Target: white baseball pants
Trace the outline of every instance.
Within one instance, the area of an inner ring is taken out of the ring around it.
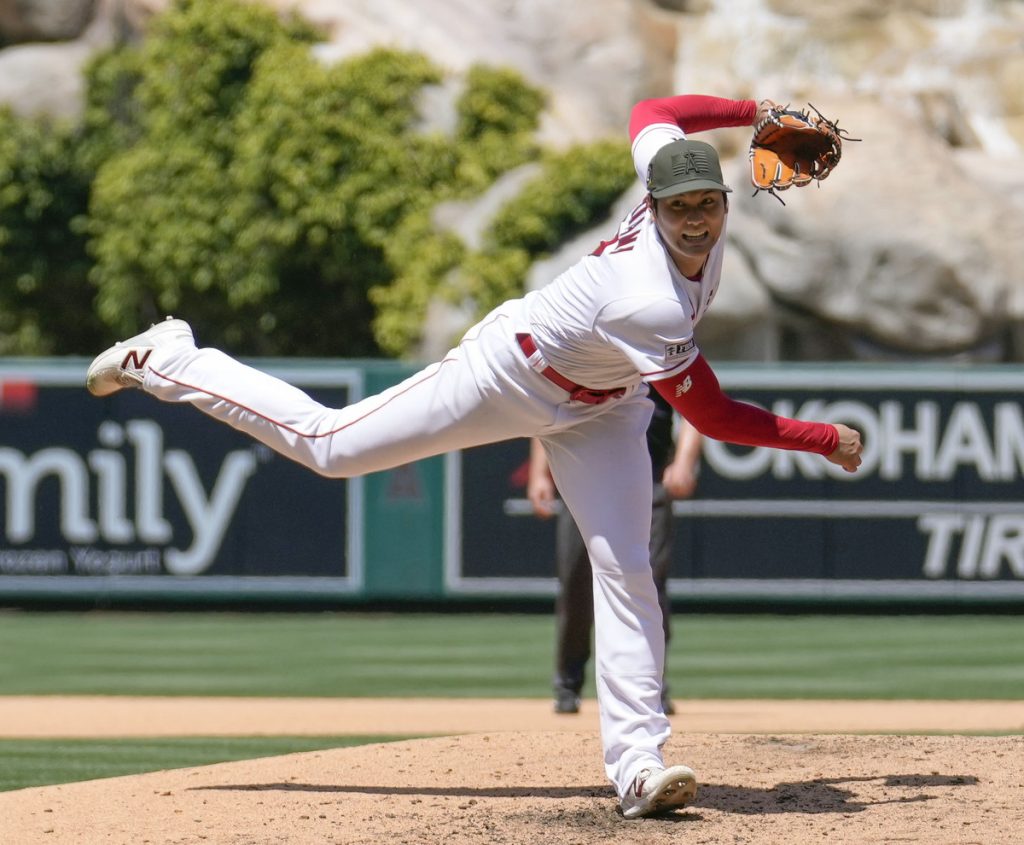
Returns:
[[[530,368],[515,340],[516,331],[524,331],[517,301],[496,310],[471,330],[444,359],[391,388],[339,410],[325,407],[298,389],[212,349],[198,349],[190,344],[153,349],[143,389],[165,402],[189,402],[207,414],[246,433],[285,456],[325,476],[344,478],[382,470],[441,453],[512,438],[538,436],[544,444],[554,479],[587,544],[594,575],[596,677],[606,772],[621,797],[640,768],[663,766],[661,749],[671,730],[660,704],[664,643],[661,612],[650,568],[651,470],[645,435],[652,408],[642,384],[631,387],[624,396],[595,406],[568,401],[568,394]]]

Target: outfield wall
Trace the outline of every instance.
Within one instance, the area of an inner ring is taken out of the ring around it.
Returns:
[[[165,405],[132,390],[98,401],[84,391],[84,360],[0,360],[0,600],[251,600],[349,603],[553,597],[553,523],[532,517],[525,495],[525,439],[446,455],[346,482],[320,478],[187,407]],[[716,371],[731,394],[786,415],[848,422],[865,434],[864,467],[851,476],[813,455],[734,447],[706,440],[698,497],[675,503],[678,533],[670,590],[677,599],[737,602],[886,600],[934,603],[1024,603],[1024,424],[1022,367],[719,366]],[[335,406],[375,393],[413,371],[393,361],[254,361]],[[614,479],[607,479],[608,495],[617,496]]]

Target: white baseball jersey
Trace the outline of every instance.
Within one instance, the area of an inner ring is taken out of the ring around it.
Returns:
[[[720,281],[724,242],[721,238],[709,255],[699,282],[685,278],[668,257],[646,202],[640,204],[623,220],[616,235],[542,289],[528,294],[524,302],[531,334],[546,362],[576,383],[595,388],[610,388],[663,378],[686,368],[697,355],[693,329],[712,301]]]

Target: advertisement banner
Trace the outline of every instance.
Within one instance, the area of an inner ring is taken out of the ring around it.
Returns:
[[[84,362],[0,362],[0,596],[307,598],[426,600],[487,595],[512,598],[555,594],[554,521],[537,519],[525,497],[529,444],[525,439],[467,450],[347,481],[324,479],[189,407],[169,405],[130,390],[99,401],[83,390]],[[846,422],[863,432],[863,468],[851,476],[816,455],[732,446],[705,439],[697,496],[673,503],[677,530],[670,590],[677,597],[853,599],[1024,600],[1024,411],[1024,369],[1018,368],[720,366],[718,375],[729,394],[787,416]],[[330,406],[340,406],[396,383],[411,370],[394,362],[261,362],[257,365],[303,388]],[[611,483],[605,495],[624,495]]]
[[[861,431],[865,446],[861,471],[850,475],[816,455],[768,449],[741,448],[705,439],[697,496],[674,503],[678,531],[670,590],[678,596],[908,598],[1024,599],[1024,414],[1018,397],[1024,394],[1024,373],[1018,368],[721,367],[718,375],[731,396],[794,418],[844,422]],[[458,560],[447,561],[447,587],[455,593],[484,593],[518,588],[521,593],[554,592],[553,540],[549,529],[533,515],[525,496],[524,466],[528,451],[525,441],[469,451],[457,458],[462,487],[463,542]],[[608,495],[622,494],[609,483]]]
[[[0,369],[0,491],[4,496],[0,537],[0,592],[73,593],[87,591],[142,595],[172,591],[189,593],[334,592],[345,594],[359,589],[362,581],[361,525],[361,482],[324,479],[189,407],[161,403],[136,391],[124,391],[99,401],[84,390],[83,368],[55,364]],[[362,394],[362,373],[336,365],[296,369],[269,368],[332,406],[345,405]]]

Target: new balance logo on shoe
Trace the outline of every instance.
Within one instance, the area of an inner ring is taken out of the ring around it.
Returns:
[[[633,792],[636,798],[642,798],[643,787],[651,773],[649,769],[645,769],[633,779]]]
[[[137,388],[142,386],[150,358],[155,348],[185,345],[194,346],[194,338],[190,326],[184,321],[169,317],[164,321],[154,325],[144,332],[127,340],[117,343],[96,357],[87,370],[86,385],[89,392],[96,396],[107,396],[126,388]]]
[[[131,349],[125,357],[121,364],[121,369],[128,369],[132,368],[140,370],[144,367],[152,352],[152,349],[146,349],[140,357],[138,349]]]
[[[667,769],[646,768],[638,772],[620,803],[620,808],[624,817],[628,819],[638,818],[665,812],[684,806],[695,798],[697,789],[696,779],[692,770],[685,766],[674,766]]]

